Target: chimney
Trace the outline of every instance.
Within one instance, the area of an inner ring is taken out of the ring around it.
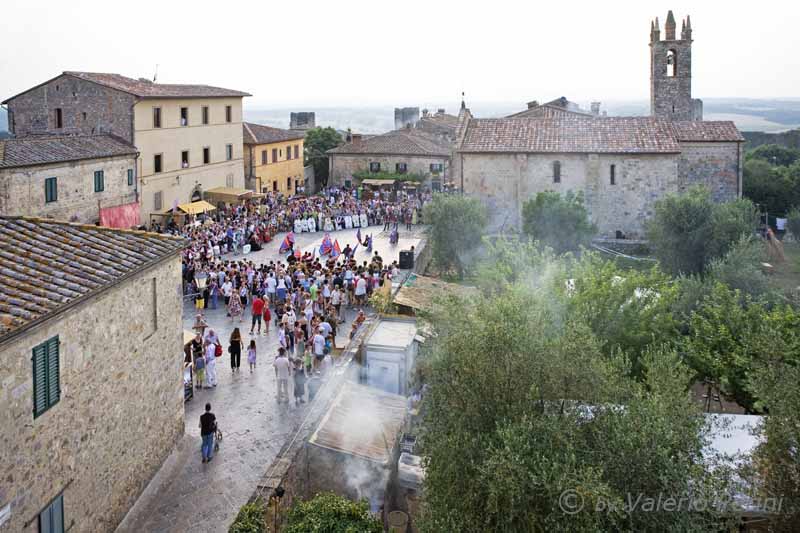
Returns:
[[[445,108],[439,108],[437,111],[437,115],[444,115],[445,113]]]
[[[535,108],[539,106],[538,101],[534,100],[527,103],[527,109],[531,109]]]
[[[600,110],[601,102],[591,102],[591,114],[594,116],[599,116],[600,114]]]
[[[358,146],[362,144],[362,134],[352,134],[351,137],[351,142],[353,146]]]
[[[422,116],[423,118],[427,118],[429,114],[429,110],[426,108],[422,110]]]

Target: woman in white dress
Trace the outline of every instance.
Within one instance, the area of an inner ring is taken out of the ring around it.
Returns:
[[[205,356],[206,369],[205,376],[205,387],[207,388],[216,387],[217,383],[216,366],[216,344],[207,341]]]

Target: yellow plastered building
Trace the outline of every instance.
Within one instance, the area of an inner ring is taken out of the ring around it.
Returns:
[[[244,159],[245,177],[251,187],[258,192],[267,193],[271,192],[292,195],[297,193],[304,185],[304,132],[287,130],[251,123],[243,122]]]

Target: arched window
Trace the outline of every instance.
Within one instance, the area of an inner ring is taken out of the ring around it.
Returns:
[[[557,161],[553,162],[553,182],[556,183],[560,183],[561,181],[561,165],[560,161]]]
[[[667,53],[666,61],[667,71],[667,77],[672,77],[676,76],[677,72],[677,52],[671,48]]]

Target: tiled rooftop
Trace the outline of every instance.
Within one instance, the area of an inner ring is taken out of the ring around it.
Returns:
[[[732,121],[679,121],[672,123],[676,136],[679,141],[690,142],[742,142],[746,141]]]
[[[648,117],[583,117],[575,116],[558,118],[527,118],[471,119],[468,124],[464,139],[458,149],[463,152],[550,153],[680,153],[680,147],[669,121]]]
[[[134,95],[140,98],[204,98],[227,97],[243,97],[252,95],[245,92],[205,85],[191,84],[172,84],[154,83],[147,80],[131,78],[114,73],[101,73],[70,71],[64,71],[61,75],[74,77]],[[34,87],[5,100],[3,104],[43,84]]]
[[[432,135],[423,132],[417,129],[408,128],[392,131],[381,135],[377,135],[367,138],[362,138],[360,142],[354,143],[348,143],[328,151],[329,154],[357,154],[435,156],[450,157],[450,148],[447,143]]]
[[[243,132],[244,144],[266,144],[285,141],[303,139],[305,135],[301,132],[271,127],[259,124],[245,122],[243,125]]]
[[[0,152],[0,168],[20,167],[73,161],[127,155],[134,156],[137,152],[136,148],[123,140],[111,135],[77,135],[73,136],[33,136],[0,140],[1,147]]]
[[[138,231],[122,230],[23,217],[0,217],[0,341],[23,330],[41,320],[57,315],[69,305],[86,298],[180,251],[186,243],[180,238]]]

